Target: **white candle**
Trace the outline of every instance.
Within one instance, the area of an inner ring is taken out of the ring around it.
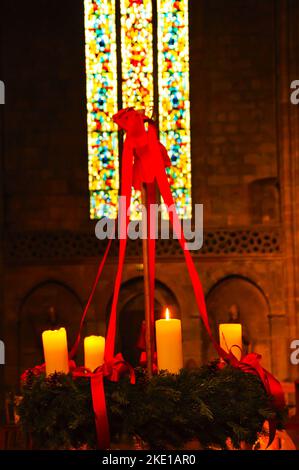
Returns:
[[[42,337],[46,370],[46,374],[47,376],[56,372],[61,372],[68,373],[69,371],[68,357],[67,342],[67,337],[65,328],[61,328],[58,330],[47,330],[42,333]]]
[[[84,342],[84,347],[85,367],[89,369],[93,372],[97,367],[101,366],[104,363],[105,337],[92,335],[93,336],[85,337]]]
[[[170,315],[168,307],[166,311],[165,319],[155,321],[156,331],[157,360],[158,370],[167,370],[171,373],[178,373],[183,366],[182,338],[181,325],[181,321],[178,319],[171,319]]]
[[[242,356],[242,324],[227,323],[225,324],[220,324],[219,327],[220,346],[227,352],[231,352],[239,361]]]

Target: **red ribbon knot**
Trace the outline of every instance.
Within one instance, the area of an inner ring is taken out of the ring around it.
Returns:
[[[97,448],[104,450],[110,448],[110,436],[105,394],[104,385],[104,377],[109,379],[111,381],[115,382],[119,381],[120,377],[126,373],[129,373],[130,381],[131,384],[135,384],[135,375],[133,367],[125,361],[121,353],[118,353],[112,360],[106,361],[93,372],[89,369],[84,367],[79,367],[73,370],[72,373],[73,377],[79,377],[90,378],[91,384],[91,390],[97,437]]]

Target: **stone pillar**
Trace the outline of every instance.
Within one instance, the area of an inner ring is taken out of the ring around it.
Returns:
[[[289,111],[290,145],[290,156],[293,163],[293,196],[294,218],[293,236],[294,240],[294,249],[295,287],[295,304],[296,312],[294,321],[296,324],[297,329],[296,330],[297,336],[299,339],[299,105],[289,104]],[[290,83],[294,80],[299,80],[299,4],[297,0],[289,0],[289,7],[288,11],[289,15],[289,77]]]
[[[287,319],[287,315],[273,315],[268,319],[270,320],[271,342],[271,353],[272,359],[271,370],[273,374],[281,380],[284,381],[288,380],[289,376],[289,340]]]
[[[285,266],[284,276],[285,288],[285,305],[288,318],[288,330],[289,342],[298,337],[298,296],[299,282],[298,273],[299,225],[299,194],[298,189],[299,181],[298,176],[299,172],[298,131],[299,126],[298,117],[298,106],[292,105],[290,101],[290,84],[293,79],[299,79],[298,65],[298,57],[295,53],[296,43],[298,48],[298,2],[293,0],[280,0],[277,4],[276,20],[277,32],[277,108],[278,115],[277,124],[279,147],[281,201],[282,229],[284,246]],[[291,378],[296,378],[297,370],[289,365],[289,374]],[[298,74],[295,78],[295,70]]]

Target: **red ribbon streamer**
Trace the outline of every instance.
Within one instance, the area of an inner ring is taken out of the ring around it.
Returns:
[[[95,419],[97,438],[97,445],[98,449],[108,449],[110,445],[110,438],[109,425],[107,413],[106,402],[104,387],[104,377],[116,383],[124,373],[129,373],[131,384],[135,384],[135,375],[133,367],[125,361],[119,352],[110,362],[106,362],[93,372],[84,367],[80,367],[73,370],[72,373],[73,377],[79,377],[90,378],[92,400]]]
[[[268,395],[272,397],[274,407],[278,410],[283,410],[285,407],[285,403],[284,394],[280,382],[268,371],[261,366],[260,361],[262,356],[256,353],[250,353],[245,356],[239,361],[232,353],[229,361],[228,361],[230,365],[239,369],[246,373],[250,373],[260,378]],[[269,420],[269,433],[268,448],[273,441],[275,437],[276,429],[276,421],[274,418],[271,420]],[[221,368],[221,361],[219,365]]]
[[[95,373],[89,372],[84,368],[77,368],[73,375],[84,377],[90,377],[93,408],[94,412],[97,437],[97,445],[98,449],[108,449],[110,445],[110,439],[109,424],[107,414],[103,377],[107,375],[112,381],[112,377],[119,376],[119,372],[121,369],[120,364],[126,364],[122,357],[116,356],[106,363]],[[112,239],[109,239],[104,255],[99,265],[97,273],[86,305],[81,318],[78,334],[74,344],[69,354],[69,359],[72,359],[75,355],[79,346],[84,322],[101,275],[112,243]],[[110,373],[106,373],[109,369]]]
[[[69,354],[69,358],[72,359],[75,355],[78,349],[81,337],[82,330],[84,322],[95,292],[97,286],[109,252],[112,243],[112,239],[109,239],[104,255],[99,265],[95,280],[94,281],[91,292],[81,318],[78,334],[74,344]]]

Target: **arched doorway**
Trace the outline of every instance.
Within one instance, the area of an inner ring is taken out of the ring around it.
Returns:
[[[117,342],[116,350],[122,352],[125,359],[134,366],[139,365],[140,351],[137,346],[145,314],[144,301],[144,281],[142,277],[137,277],[126,282],[122,285],[119,298],[119,316]],[[164,308],[170,307],[173,317],[180,318],[180,312],[179,305],[175,296],[171,290],[164,284],[156,280],[155,287],[155,319],[161,318]],[[110,300],[108,308],[107,317],[109,317],[111,302]]]
[[[259,352],[262,356],[262,363],[265,368],[271,369],[270,319],[269,321],[270,309],[267,300],[262,290],[249,279],[236,275],[232,275],[221,280],[214,285],[207,295],[206,300],[210,321],[215,338],[218,340],[218,329],[219,323],[235,322],[242,324],[243,336],[243,344],[244,352]],[[205,362],[209,361],[217,356],[207,335],[204,332],[203,345],[203,358]]]
[[[20,308],[18,327],[18,345],[19,349],[18,360],[18,367],[20,372],[43,362],[42,331],[49,329],[56,329],[64,326],[67,331],[69,349],[75,340],[82,311],[82,305],[76,293],[67,286],[57,281],[50,280],[42,283],[34,287],[25,297]],[[82,360],[82,351],[80,351],[80,360]]]

